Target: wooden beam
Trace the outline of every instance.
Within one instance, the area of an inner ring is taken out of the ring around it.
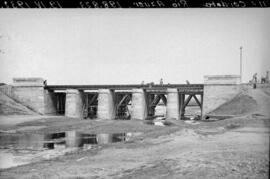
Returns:
[[[87,93],[86,96],[85,101],[86,109],[88,109],[88,108],[89,102],[88,104],[89,98],[87,97],[89,97]]]
[[[131,106],[130,102],[132,102],[132,94],[128,94],[127,100],[128,98],[127,105],[129,105],[130,104]]]
[[[203,118],[203,94],[199,95],[201,96],[201,107],[202,105],[201,110],[201,121]]]
[[[117,105],[117,110],[125,100],[125,99],[129,97],[129,95],[127,94],[123,96],[123,97]]]
[[[185,94],[179,94],[179,103],[180,113],[181,119],[182,119],[185,113],[185,109],[184,105],[185,99]]]
[[[159,102],[161,98],[160,95],[157,95],[152,102],[150,106],[156,106]]]
[[[99,94],[94,94],[94,95],[89,102],[89,105],[91,105],[96,99],[98,95]]]
[[[187,99],[184,103],[184,109],[190,101],[193,95],[189,95]]]
[[[196,96],[197,95],[193,95],[194,98],[196,102],[200,107],[201,108],[202,108],[201,104]]]
[[[166,104],[167,106],[167,100],[164,94],[162,94],[160,95],[162,100],[165,106]]]

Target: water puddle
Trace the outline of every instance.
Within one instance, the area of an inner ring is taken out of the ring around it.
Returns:
[[[6,134],[0,133],[0,168],[8,168],[46,159],[51,159],[64,154],[81,150],[86,150],[91,149],[96,147],[100,144],[107,144],[112,143],[129,141],[133,137],[140,135],[142,133],[128,133],[98,134],[94,134],[84,133],[76,131],[66,131],[68,132],[63,132],[47,134],[27,134],[23,135],[13,134]]]
[[[188,124],[194,125],[201,124],[199,122],[192,120],[185,120],[184,122]]]
[[[174,125],[172,122],[164,120],[148,120],[144,121],[144,124],[151,125],[160,126],[164,126],[162,127],[166,126],[170,126]]]

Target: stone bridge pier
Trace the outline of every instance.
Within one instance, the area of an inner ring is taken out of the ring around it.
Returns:
[[[153,100],[154,96],[152,95],[147,95],[147,91],[144,89],[132,89],[131,112],[131,119],[136,119],[145,120],[148,116],[154,112],[149,110],[154,110],[149,105],[149,101]],[[97,114],[97,118],[102,119],[115,119],[116,115],[116,108],[117,104],[115,98],[115,91],[110,89],[98,89],[98,101]],[[83,118],[83,109],[85,105],[84,94],[83,90],[70,89],[66,89],[65,116],[69,117],[78,118]],[[166,116],[168,118],[181,119],[181,115],[183,104],[183,95],[180,94],[177,88],[168,88],[166,92],[167,93]]]
[[[166,116],[167,118],[171,118],[180,119],[180,109],[179,94],[178,90],[173,88],[169,88],[168,90],[167,88],[167,97]]]
[[[98,92],[98,105],[97,118],[102,119],[115,119],[115,113],[114,96],[114,91],[109,89],[100,89]]]
[[[131,118],[134,119],[139,119],[143,120],[146,119],[147,115],[148,115],[147,106],[146,93],[144,89],[133,89],[132,92],[132,105]]]
[[[65,116],[69,117],[78,118],[82,118],[83,116],[83,92],[79,90],[73,89],[68,89],[66,92],[66,97],[65,112]]]

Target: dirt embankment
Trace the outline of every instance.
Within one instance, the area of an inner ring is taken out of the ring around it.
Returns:
[[[226,103],[222,105],[213,111],[208,114],[211,115],[226,116],[234,115],[239,116],[246,115],[254,113],[258,113],[258,114],[266,116],[270,116],[269,110],[270,108],[270,88],[258,88],[256,89],[249,89],[239,94],[234,98]]]
[[[222,105],[216,109],[212,112],[209,114],[218,115],[241,115],[256,111],[255,110],[257,105],[257,101],[250,96],[244,94],[240,94],[238,95],[230,101]]]
[[[66,118],[44,119],[20,124],[9,129],[11,130],[20,131],[19,135],[31,132],[36,128],[35,133],[44,133],[65,130],[79,130],[91,133],[136,132],[142,132],[143,134],[127,142],[108,145],[101,145],[98,149],[74,153],[59,157],[52,160],[47,160],[9,169],[1,170],[1,178],[267,178],[269,174],[269,111],[270,97],[267,89],[251,89],[241,94],[233,100],[217,109],[220,114],[233,115],[240,115],[229,119],[210,122],[203,121],[199,121],[197,125],[191,125],[179,120],[172,120],[173,126],[164,127],[149,125],[140,120],[120,121],[106,120],[80,121]]]
[[[2,92],[0,90],[0,115],[30,115],[37,114],[25,106],[15,101],[11,98],[6,95]]]

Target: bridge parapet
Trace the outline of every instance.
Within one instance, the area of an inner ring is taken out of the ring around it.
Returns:
[[[214,85],[231,85],[240,84],[240,75],[207,75],[205,76],[204,77],[204,84],[207,85],[207,84]]]
[[[44,80],[41,78],[13,78],[13,86],[12,90],[13,98],[18,101],[22,103],[24,105],[41,114],[47,113],[48,109],[45,107],[49,106],[44,103],[51,101],[49,100],[50,96],[44,88]]]
[[[13,86],[28,87],[44,87],[45,83],[44,79],[42,78],[13,78]]]

